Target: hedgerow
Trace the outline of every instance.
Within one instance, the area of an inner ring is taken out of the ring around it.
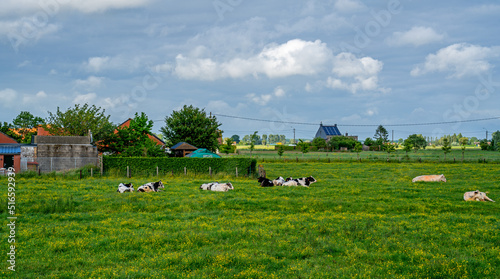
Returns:
[[[141,174],[156,172],[157,168],[159,173],[170,173],[177,174],[184,173],[185,169],[189,173],[209,173],[210,168],[213,174],[220,173],[235,174],[237,167],[239,175],[246,176],[251,176],[255,174],[257,160],[249,158],[164,158],[124,157],[103,156],[103,169],[105,173],[111,171],[125,172],[128,166],[130,173]]]

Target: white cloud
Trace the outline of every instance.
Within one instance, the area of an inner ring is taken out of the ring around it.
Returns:
[[[34,95],[25,94],[23,97],[23,104],[37,104],[48,97],[47,93],[44,92],[44,91],[40,91]]]
[[[434,72],[443,72],[450,73],[448,77],[451,78],[461,78],[465,76],[470,76],[481,73],[488,72],[493,66],[489,63],[488,59],[497,56],[499,48],[497,47],[491,48],[463,43],[455,44],[439,50],[436,54],[430,54],[427,56],[424,64],[416,66],[411,72],[412,77]]]
[[[0,91],[0,104],[2,104],[5,106],[7,106],[13,103],[16,99],[18,94],[15,90],[8,88],[7,89],[1,90]]]
[[[219,63],[209,58],[186,57],[182,55],[178,55],[176,59],[176,66],[174,72],[179,78],[186,79],[213,80],[228,78],[241,78],[252,75],[257,76],[263,74],[270,78],[280,78],[297,75],[314,75],[325,69],[326,63],[330,60],[332,55],[330,50],[325,44],[318,40],[313,42],[296,39],[280,45],[272,45],[265,48],[257,55],[247,58],[234,58],[228,61]]]
[[[94,90],[100,87],[103,83],[104,79],[103,77],[90,76],[85,80],[83,80],[79,79],[75,81],[75,87],[78,88],[83,88],[87,90]]]
[[[354,54],[345,52],[337,55],[334,59],[332,72],[336,75],[327,79],[327,87],[334,89],[338,89],[350,91],[354,94],[360,91],[372,91],[376,90],[384,92],[388,89],[379,88],[378,81],[378,75],[383,67],[383,63],[370,57],[357,58]]]
[[[411,30],[404,32],[394,32],[393,35],[386,40],[387,44],[391,46],[397,46],[412,45],[417,47],[423,45],[442,41],[444,38],[444,34],[438,34],[436,31],[429,27],[415,26]]]
[[[11,21],[0,21],[0,36],[3,37],[5,36],[10,43],[11,43],[13,47],[17,47],[20,45],[25,45],[31,42],[35,42],[39,40],[43,37],[50,34],[57,32],[60,28],[58,25],[50,23],[45,22],[41,22],[35,17],[23,17],[19,19]]]
[[[123,55],[118,55],[113,57],[106,56],[98,57],[90,57],[87,61],[83,63],[83,68],[88,72],[94,73],[98,73],[111,70],[117,71],[121,71],[132,72],[144,65],[143,57],[135,56],[130,57]]]
[[[334,5],[334,8],[338,11],[344,13],[349,13],[358,11],[364,9],[366,6],[361,2],[357,0],[337,0]]]
[[[277,87],[272,94],[266,94],[258,95],[254,93],[248,94],[246,97],[251,101],[257,104],[262,105],[266,105],[272,100],[281,98],[286,97],[286,93],[284,89],[280,87]]]
[[[96,93],[89,93],[87,94],[78,95],[74,98],[73,102],[74,104],[78,104],[93,103],[93,102],[96,98],[97,97]]]

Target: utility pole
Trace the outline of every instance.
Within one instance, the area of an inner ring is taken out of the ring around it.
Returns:
[[[295,133],[295,128],[293,128],[294,136],[294,144],[296,144]]]
[[[486,142],[488,139],[488,131],[486,129]]]
[[[394,142],[394,130],[392,130],[392,142]]]

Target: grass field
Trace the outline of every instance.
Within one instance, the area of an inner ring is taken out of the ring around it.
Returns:
[[[163,177],[166,186],[162,193],[116,193],[118,183],[130,181],[123,178],[109,178],[70,180],[56,177],[16,178],[16,207],[18,214],[16,233],[16,272],[7,270],[7,226],[1,226],[0,250],[4,256],[0,277],[35,278],[500,278],[500,203],[463,202],[463,192],[477,189],[490,192],[489,198],[500,201],[499,164],[481,164],[391,163],[263,163],[269,177],[313,175],[319,181],[310,187],[283,187],[261,188],[255,179],[222,177],[212,178],[222,182],[231,181],[236,189],[226,193],[198,191],[199,184],[213,180],[208,177],[192,176]],[[448,183],[410,183],[414,175],[444,173]],[[0,186],[3,200],[7,197],[7,180],[0,177]],[[5,201],[0,211],[5,225],[8,215]],[[131,178],[130,182],[139,185],[153,179]]]

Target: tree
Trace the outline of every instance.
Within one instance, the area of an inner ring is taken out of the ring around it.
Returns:
[[[250,148],[251,154],[252,154],[255,147],[255,143],[257,142],[258,138],[259,138],[257,134],[258,132],[259,131],[255,131],[250,137]]]
[[[316,147],[318,150],[321,149],[325,149],[327,145],[326,142],[326,140],[320,137],[315,137],[312,142],[312,146]]]
[[[486,139],[482,139],[484,140],[481,140],[479,144],[481,149],[482,150],[488,150],[489,146],[488,141]]]
[[[218,148],[219,144],[218,139],[222,132],[219,128],[221,125],[214,116],[207,116],[206,112],[202,109],[196,108],[191,105],[189,106],[185,105],[180,111],[173,111],[171,115],[165,118],[165,126],[160,129],[166,140],[167,140],[175,144],[181,142],[186,142],[200,148],[205,148],[213,152]]]
[[[224,145],[221,145],[220,148],[221,152],[228,154],[234,152],[233,143],[233,142],[232,138],[225,138],[224,141]]]
[[[263,145],[267,145],[268,144],[267,139],[268,138],[266,134],[265,134],[263,135],[262,136],[262,143]]]
[[[359,154],[362,150],[363,148],[361,143],[359,142],[357,142],[354,148],[354,150],[357,154],[357,158],[359,162]]]
[[[49,116],[46,120],[43,126],[50,134],[60,136],[88,136],[90,130],[94,144],[113,134],[115,127],[109,120],[110,116],[105,115],[105,110],[95,106],[96,105],[89,106],[87,103],[82,106],[76,104],[73,108],[69,108],[63,113],[58,106],[56,113],[48,112]]]
[[[422,135],[412,134],[414,135],[410,135],[407,139],[408,143],[410,143],[413,147],[416,153],[420,148],[426,149],[424,148],[427,146],[427,142],[423,136]]]
[[[444,152],[444,159],[446,162],[446,154],[450,152],[451,152],[451,145],[448,139],[449,138],[444,138],[443,140],[443,144],[442,149]]]
[[[149,138],[153,125],[153,121],[148,119],[148,118],[143,111],[140,116],[137,112],[133,120],[132,118],[129,127],[120,127],[116,129],[116,133],[114,133],[102,141],[102,148],[104,152],[108,152],[114,155],[118,155],[128,157],[160,157],[165,155],[165,154],[161,147]]]
[[[284,147],[283,145],[279,145],[277,153],[280,157],[281,158],[284,153]]]
[[[307,153],[309,151],[310,143],[303,141],[305,140],[299,139],[299,143],[297,143],[297,145],[300,149],[303,154]]]
[[[406,152],[406,156],[408,156],[408,152],[412,150],[413,146],[412,142],[410,140],[406,139],[403,143],[404,148],[402,149]]]
[[[27,143],[31,142],[31,136],[36,134],[36,131],[33,131],[33,129],[45,123],[44,119],[37,117],[33,116],[30,112],[26,111],[22,111],[13,121],[13,127],[18,130],[22,137],[22,142]]]
[[[3,122],[3,125],[0,121],[0,132],[2,132],[7,135],[11,137],[18,142],[22,141],[22,137],[12,131],[13,127],[12,124],[6,123],[8,122]]]
[[[396,149],[394,145],[390,143],[386,143],[384,148],[385,150],[388,154],[387,161],[389,161],[389,157],[391,153],[396,151]]]
[[[383,144],[389,141],[388,138],[388,133],[386,129],[381,125],[379,125],[374,136],[374,138],[375,140],[380,142]]]
[[[230,138],[234,141],[232,142],[236,142],[237,145],[240,141],[240,139],[239,135],[234,135]]]
[[[492,144],[493,142],[495,143],[494,146],[494,150],[498,150],[498,145],[500,142],[500,131],[496,130],[498,131],[492,133]]]
[[[464,159],[464,154],[466,147],[467,143],[468,145],[469,139],[465,137],[463,137],[459,139],[459,144],[461,145],[462,155],[462,162]]]

